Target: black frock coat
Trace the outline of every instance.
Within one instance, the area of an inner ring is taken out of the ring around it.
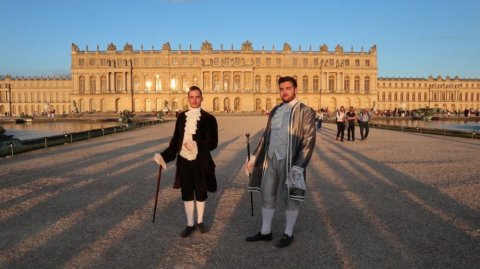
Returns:
[[[198,151],[196,159],[200,162],[201,172],[201,186],[196,186],[201,191],[215,192],[217,189],[217,185],[215,173],[215,164],[211,156],[210,151],[214,150],[218,145],[218,127],[215,117],[202,109],[200,119],[197,124],[196,134],[193,135],[193,140],[197,143]],[[179,113],[176,121],[174,133],[168,147],[161,154],[166,163],[175,160],[178,156],[181,150],[184,136],[186,119],[186,111]],[[188,169],[188,167],[179,167],[177,164],[176,169],[176,174],[173,188],[179,189],[182,185],[182,180],[179,175],[179,169]]]

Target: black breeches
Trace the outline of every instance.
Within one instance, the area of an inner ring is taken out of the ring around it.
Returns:
[[[182,201],[191,201],[195,200],[200,201],[204,201],[208,198],[207,193],[204,187],[205,186],[202,181],[203,179],[199,160],[190,161],[178,155],[177,163],[179,176],[181,181],[181,185]]]

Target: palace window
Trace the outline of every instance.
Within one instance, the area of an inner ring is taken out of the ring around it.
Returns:
[[[235,60],[235,65],[240,65],[240,58],[236,57]]]
[[[419,91],[418,96],[418,101],[419,101],[423,100],[421,98],[421,93]]]
[[[84,76],[80,76],[79,79],[79,93],[81,93],[81,94],[85,93],[85,80]]]
[[[268,92],[269,91],[271,90],[271,75],[267,75],[266,78],[265,84]]]
[[[157,74],[155,77],[155,91],[162,91],[162,80],[160,76],[160,75]]]
[[[271,58],[266,58],[266,64],[267,66],[271,66]]]
[[[95,76],[91,76],[90,79],[89,83],[90,85],[90,93],[94,93],[96,90],[96,81]]]
[[[224,91],[228,91],[230,87],[229,86],[231,82],[229,81],[231,81],[230,76],[229,74],[225,74],[224,77],[224,83],[223,87]]]
[[[388,94],[388,101],[391,101],[392,100],[392,96],[390,91]]]
[[[347,92],[351,91],[350,90],[350,80],[349,76],[346,76],[344,80],[344,90]]]
[[[364,84],[365,88],[365,92],[369,92],[370,90],[370,79],[367,75],[367,77],[365,77],[364,82],[365,86]]]
[[[102,76],[101,78],[101,82],[100,86],[101,92],[106,92],[107,88],[107,80],[105,76]]]
[[[360,77],[358,76],[357,75],[354,79],[354,92],[358,93],[359,91],[360,93]]]
[[[382,101],[385,101],[385,92],[382,92]]]
[[[426,91],[424,94],[424,99],[425,101],[428,100],[428,94]]]
[[[84,64],[84,59],[83,58],[79,58],[78,64],[79,66],[83,66]]]
[[[260,90],[261,84],[261,79],[260,75],[256,75],[255,78],[255,91],[259,92],[258,91]]]
[[[349,59],[346,59],[345,62],[345,66],[349,66],[350,64],[348,63],[350,63]]]
[[[366,67],[370,66],[370,60],[365,60],[365,66],[368,66]]]
[[[358,67],[360,66],[360,60],[356,59],[355,62],[355,66]]]
[[[89,59],[89,65],[91,66],[95,66],[95,59]]]
[[[297,66],[297,60],[298,59],[294,58],[292,64],[293,66]]]
[[[239,74],[235,74],[234,77],[234,91],[238,91],[240,88],[240,76]]]
[[[219,91],[220,89],[220,75],[218,73],[214,73],[213,78],[213,83],[214,89],[215,91]]]
[[[276,58],[276,62],[277,66],[280,66],[281,64],[281,58]]]
[[[229,64],[230,66],[230,58],[226,57],[224,59],[224,64],[228,66]]]
[[[215,57],[214,60],[214,65],[217,66],[220,64],[219,58],[217,57]]]
[[[415,101],[415,94],[416,93],[412,92],[412,101]]]
[[[308,60],[309,59],[305,58],[304,57],[303,62],[304,67],[308,66]]]
[[[397,101],[398,100],[398,96],[397,92],[394,92],[394,101]]]
[[[319,78],[316,74],[313,78],[313,91],[316,92],[319,90]]]
[[[234,111],[240,111],[241,109],[240,102],[240,98],[238,97],[234,99]]]
[[[255,61],[256,66],[260,66],[261,64],[261,59],[260,58],[256,58],[256,63]]]
[[[334,59],[329,59],[329,64],[330,66],[334,66],[335,62],[334,64]]]
[[[270,98],[267,98],[266,101],[266,110],[269,111],[270,111],[272,107],[272,103]]]
[[[335,88],[335,77],[333,76],[329,76],[328,83],[329,81],[328,86],[328,90],[331,92],[333,92]]]
[[[400,94],[400,101],[404,101],[404,95],[402,91]]]
[[[308,89],[308,76],[304,75],[302,79],[302,85],[303,91],[307,91]]]

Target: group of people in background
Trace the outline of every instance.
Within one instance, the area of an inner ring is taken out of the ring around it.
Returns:
[[[353,107],[354,106],[350,106],[349,110],[346,112],[344,106],[342,106],[336,111],[336,115],[337,131],[336,140],[339,141],[344,142],[344,132],[347,128],[347,141],[355,141],[355,122],[356,120],[360,128],[361,141],[365,141],[367,139],[369,132],[369,122],[371,118],[371,112],[367,109],[361,109],[357,116]]]

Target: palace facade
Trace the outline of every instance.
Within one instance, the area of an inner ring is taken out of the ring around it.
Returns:
[[[32,78],[4,76],[0,78],[0,114],[10,113],[14,115],[27,114],[37,114],[55,109],[56,113],[87,112],[117,112],[125,110],[139,112],[183,110],[187,108],[186,92],[190,86],[196,85],[203,89],[204,101],[201,106],[208,111],[219,112],[237,112],[270,111],[279,101],[277,80],[281,76],[289,75],[298,79],[299,99],[315,109],[326,108],[332,111],[340,106],[373,107],[380,110],[407,109],[434,107],[455,110],[468,108],[479,109],[480,101],[480,79],[442,78],[378,78],[377,49],[375,45],[367,51],[346,51],[338,44],[332,51],[324,44],[317,50],[299,48],[295,50],[286,42],[281,50],[269,49],[254,50],[252,43],[248,41],[244,42],[239,50],[221,48],[215,51],[209,41],[204,41],[200,50],[182,49],[173,50],[167,42],[160,49],[136,50],[128,43],[120,50],[113,44],[109,44],[106,50],[80,50],[76,44],[71,45],[71,77],[52,77]]]

